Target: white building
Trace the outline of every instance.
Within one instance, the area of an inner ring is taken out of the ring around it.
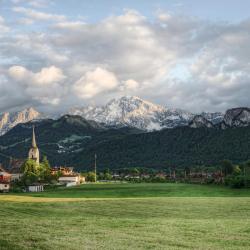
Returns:
[[[78,174],[74,174],[76,175],[64,175],[58,178],[60,179],[58,180],[60,184],[66,184],[66,186],[72,186],[79,185],[80,183],[85,181],[85,179],[86,178],[82,177]],[[84,178],[84,180],[82,179]]]
[[[37,184],[33,184],[33,185],[28,186],[27,191],[30,192],[43,192],[44,190],[44,186],[39,184],[35,185]]]
[[[1,183],[0,181],[0,192],[9,192],[10,186],[10,184],[8,183]]]

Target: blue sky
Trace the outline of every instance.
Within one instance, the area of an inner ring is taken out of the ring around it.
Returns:
[[[250,59],[250,2],[246,0],[231,0],[209,1],[189,0],[185,1],[163,0],[156,1],[134,0],[121,1],[117,0],[102,1],[64,0],[0,0],[0,106],[2,110],[33,106],[39,109],[54,112],[61,112],[73,106],[81,106],[89,104],[103,104],[110,99],[126,95],[135,95],[169,107],[182,108],[196,112],[205,111],[223,111],[228,108],[238,106],[249,106]]]

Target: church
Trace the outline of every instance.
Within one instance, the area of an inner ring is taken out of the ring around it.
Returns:
[[[32,140],[31,147],[28,154],[28,158],[34,160],[37,164],[38,167],[40,162],[39,160],[40,156],[39,154],[39,150],[36,143],[35,130],[33,125],[32,136]],[[44,186],[38,183],[36,185],[35,183],[33,184],[28,186],[27,191],[30,192],[40,192],[44,191]]]
[[[32,138],[32,144],[28,154],[28,158],[34,160],[39,166],[39,150],[36,143],[35,130],[33,125]]]

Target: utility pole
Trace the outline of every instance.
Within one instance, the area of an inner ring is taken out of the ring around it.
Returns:
[[[95,157],[94,170],[95,177],[94,181],[96,184],[97,178],[97,166],[96,159],[97,161],[97,156],[95,153]]]

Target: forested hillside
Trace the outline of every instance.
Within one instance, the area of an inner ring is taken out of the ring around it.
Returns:
[[[95,122],[89,121],[77,116],[71,116],[67,115],[57,120],[44,120],[39,122],[22,124],[18,125],[3,136],[0,137],[0,161],[7,165],[10,156],[14,158],[26,158],[31,141],[31,137],[32,125],[35,124],[37,140],[41,155],[46,155],[53,165],[71,165],[81,169],[92,169],[94,160],[94,154],[97,154],[98,169],[108,168],[115,169],[129,167],[137,167],[166,168],[172,166],[180,167],[202,165],[213,166],[219,164],[221,160],[226,159],[232,160],[235,164],[250,159],[250,127],[219,129],[181,127],[172,129],[167,129],[155,132],[146,133],[134,128],[115,128],[109,129]]]

